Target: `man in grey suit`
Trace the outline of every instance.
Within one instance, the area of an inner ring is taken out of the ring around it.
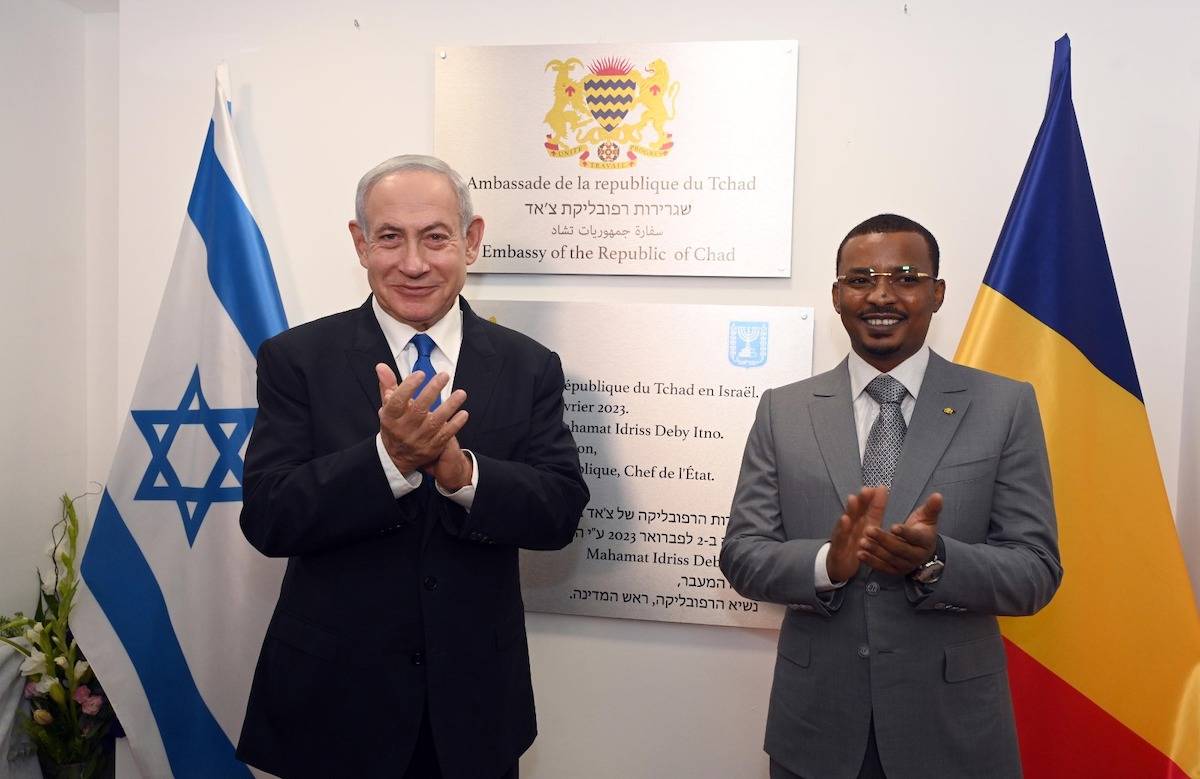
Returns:
[[[883,213],[853,228],[839,247],[832,300],[852,343],[851,354],[832,371],[764,393],[748,439],[721,557],[722,570],[738,592],[747,597],[789,605],[781,629],[765,739],[773,779],[863,777],[1008,777],[1022,774],[997,615],[1030,615],[1049,603],[1062,577],[1045,442],[1032,386],[948,362],[924,345],[930,321],[945,297],[936,240],[923,226],[903,217]]]

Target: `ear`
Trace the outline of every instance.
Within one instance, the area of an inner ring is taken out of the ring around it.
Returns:
[[[348,226],[360,263],[364,268],[367,267],[367,243],[365,234],[358,224],[356,220],[350,220]]]
[[[478,257],[485,226],[484,221],[480,216],[475,216],[469,224],[465,233],[466,241],[466,261],[467,265],[473,264]]]
[[[937,312],[943,304],[945,291],[945,281],[939,278],[935,283],[934,290],[934,302],[933,311]]]
[[[840,308],[839,287],[836,281],[832,285],[831,292],[833,308],[840,316]]]

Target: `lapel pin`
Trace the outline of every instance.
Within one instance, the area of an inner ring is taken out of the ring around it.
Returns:
[[[952,415],[955,413],[955,409],[951,407],[944,407],[942,410],[943,413],[947,415]]]

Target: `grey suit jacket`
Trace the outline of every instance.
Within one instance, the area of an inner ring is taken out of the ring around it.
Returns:
[[[814,584],[814,560],[844,508],[847,496],[861,489],[861,467],[846,361],[827,373],[764,393],[747,444],[721,556],[721,570],[744,597],[791,605],[782,623],[766,733],[765,751],[786,768],[811,779],[857,776],[873,716],[882,765],[890,779],[939,776],[1018,777],[1021,771],[1007,678],[1005,652],[996,615],[1031,615],[1049,602],[1062,577],[1047,455],[1033,387],[953,363],[931,353],[893,483],[883,527],[900,522],[934,491],[946,498],[938,527],[947,565],[939,583],[920,589],[907,578],[878,573],[864,565],[846,587],[819,597]]]

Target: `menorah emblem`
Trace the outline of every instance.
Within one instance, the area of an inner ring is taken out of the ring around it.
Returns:
[[[767,356],[768,322],[730,322],[728,354],[730,362],[734,365],[740,367],[756,367],[765,364]]]

